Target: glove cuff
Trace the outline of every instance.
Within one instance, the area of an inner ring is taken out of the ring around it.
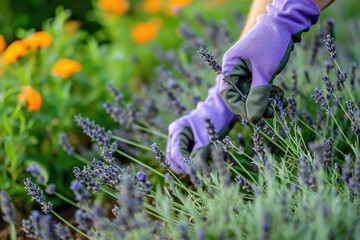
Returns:
[[[318,21],[320,15],[320,11],[314,0],[274,0],[273,3],[267,6],[268,15],[276,19],[275,22],[280,22],[286,26],[291,34],[297,33],[301,31],[306,31],[314,24]]]

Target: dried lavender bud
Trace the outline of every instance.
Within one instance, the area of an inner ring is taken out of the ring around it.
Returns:
[[[56,190],[56,185],[54,184],[49,184],[46,188],[45,192],[50,195],[51,195],[55,194]]]
[[[60,145],[66,153],[70,155],[74,154],[74,150],[75,151],[73,146],[72,146],[68,137],[67,134],[63,133],[60,133],[58,136],[58,140]]]
[[[91,199],[90,194],[86,189],[82,183],[75,179],[71,182],[70,189],[74,192],[76,201],[79,202],[80,206],[86,207],[90,207],[89,206]]]
[[[31,178],[25,178],[24,183],[25,187],[28,191],[28,194],[31,195],[31,201],[35,201],[39,203],[42,207],[41,208],[45,214],[51,211],[53,206],[52,203],[48,202],[46,204],[45,199],[43,192],[37,185],[32,183],[30,179]]]
[[[90,189],[95,192],[99,191],[100,187],[100,184],[95,180],[91,169],[90,166],[84,166],[82,170],[78,167],[74,167],[73,172],[74,175],[76,179],[80,180],[79,181],[87,186],[87,189]]]
[[[161,167],[165,169],[168,169],[170,166],[165,156],[160,149],[156,143],[153,143],[151,146],[152,149],[155,154],[155,158],[159,161]]]
[[[221,177],[223,184],[226,186],[230,185],[231,181],[230,173],[228,169],[225,165],[225,159],[224,152],[222,148],[219,144],[213,144],[212,148],[211,149],[211,156],[214,162],[216,168],[220,177]]]
[[[72,239],[71,234],[68,228],[59,223],[58,223],[56,224],[55,225],[55,234],[56,234],[58,239],[63,240],[68,240]]]
[[[59,239],[55,231],[55,226],[52,220],[52,219],[51,215],[42,215],[40,219],[40,225],[41,227],[39,228],[42,239]]]
[[[333,59],[335,59],[337,55],[337,53],[334,42],[334,38],[333,38],[329,35],[327,35],[325,41],[324,39],[325,45],[326,49],[327,48],[329,56]]]
[[[205,120],[205,124],[209,137],[210,141],[213,142],[217,141],[218,137],[215,130],[215,126],[211,120],[212,119],[207,119]]]
[[[198,52],[201,56],[204,61],[214,70],[216,74],[218,74],[222,73],[222,68],[220,64],[219,64],[217,60],[215,60],[214,56],[205,46],[201,46],[198,51]]]
[[[333,156],[332,155],[334,143],[334,140],[331,136],[326,143],[325,143],[322,154],[322,161],[321,161],[323,166],[326,167],[330,166],[332,161]]]
[[[325,99],[323,95],[323,91],[319,90],[317,86],[316,86],[312,95],[310,96],[315,99],[315,103],[317,103],[322,109],[326,111],[326,113],[332,113],[332,107],[329,106],[325,101]]]
[[[92,222],[90,216],[85,212],[81,209],[77,209],[75,213],[75,222],[77,223],[77,227],[82,230],[83,230],[87,233],[91,232],[92,230]]]
[[[353,90],[355,86],[356,75],[356,71],[357,65],[354,61],[351,65],[350,72],[350,85],[352,88]]]
[[[18,224],[17,223],[16,214],[15,209],[7,192],[3,191],[0,191],[0,204],[1,210],[3,214],[3,220],[8,223]]]
[[[105,131],[105,128],[101,127],[94,122],[95,121],[90,121],[90,119],[81,117],[81,114],[79,114],[75,116],[75,121],[77,122],[78,126],[82,127],[84,133],[88,135],[94,141],[95,141],[101,145],[102,145],[106,146],[110,144],[110,139],[112,135],[111,131]]]
[[[235,177],[235,181],[238,183],[239,183],[243,190],[247,191],[248,192],[252,192],[253,190],[252,188],[244,178],[239,175]]]

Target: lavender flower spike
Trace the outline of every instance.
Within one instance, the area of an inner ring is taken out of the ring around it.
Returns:
[[[46,202],[44,197],[43,192],[37,185],[32,183],[30,179],[31,178],[26,178],[24,181],[25,188],[27,189],[29,193],[27,194],[31,195],[31,200],[34,201],[38,202],[42,207],[40,208],[42,209],[44,213],[49,213],[52,209],[53,206],[51,202]]]
[[[17,223],[15,210],[11,202],[11,200],[7,192],[3,191],[0,191],[0,203],[1,209],[3,213],[3,220],[8,223],[18,224]]]
[[[82,117],[81,114],[79,114],[75,116],[75,121],[77,122],[78,126],[82,127],[84,133],[88,135],[92,140],[97,142],[101,145],[102,145],[106,146],[110,144],[110,139],[112,135],[112,131],[105,131],[105,128],[101,127],[94,122],[95,121],[90,121],[90,119]]]
[[[58,135],[58,139],[59,143],[65,152],[70,155],[74,154],[74,148],[71,144],[68,137],[65,133],[61,133]]]
[[[170,166],[165,156],[162,152],[159,147],[156,143],[153,143],[151,146],[152,149],[155,154],[155,158],[159,161],[161,167],[165,169],[168,169]]]

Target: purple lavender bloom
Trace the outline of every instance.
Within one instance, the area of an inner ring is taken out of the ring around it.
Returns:
[[[136,176],[138,181],[144,183],[146,182],[146,174],[144,172],[140,171],[136,174]]]
[[[61,133],[58,135],[58,139],[59,143],[65,152],[70,155],[74,154],[74,150],[75,151],[73,146],[72,146],[68,137],[67,134],[63,133]]]
[[[75,179],[71,183],[70,189],[74,192],[75,196],[75,200],[79,202],[80,206],[88,207],[91,199],[90,196],[90,194],[86,189],[82,183]]]
[[[34,239],[38,239],[40,236],[40,228],[39,230],[40,223],[40,219],[41,215],[38,211],[34,210],[36,211],[32,211],[30,216],[28,220],[25,220],[25,218],[22,222],[22,227],[27,237]]]
[[[58,239],[63,240],[68,240],[72,239],[71,234],[68,228],[63,226],[62,224],[58,223],[56,224],[55,225],[55,230],[54,230],[58,238]]]
[[[329,35],[327,35],[325,40],[324,40],[326,48],[327,48],[329,56],[333,59],[335,59],[337,55],[337,53],[334,42],[334,38],[333,38]]]
[[[24,181],[25,188],[28,190],[28,194],[31,195],[31,201],[35,201],[39,203],[42,207],[40,208],[42,209],[44,213],[49,213],[52,209],[53,206],[52,203],[48,202],[46,204],[45,199],[43,192],[37,185],[32,183],[30,179],[31,178],[26,178]]]
[[[92,175],[97,177],[100,179],[100,183],[103,184],[107,184],[115,188],[119,185],[122,179],[121,180],[120,170],[119,168],[113,165],[108,165],[103,162],[96,159],[93,159],[91,166],[93,170],[92,171]]]
[[[155,158],[159,161],[161,167],[165,169],[168,169],[170,166],[165,156],[162,152],[159,147],[156,143],[153,143],[151,146],[152,149],[155,154]]]
[[[15,209],[7,192],[3,191],[0,191],[0,205],[3,215],[3,220],[8,223],[18,224],[17,223],[16,214]]]
[[[92,223],[90,218],[88,214],[82,210],[81,209],[77,209],[75,215],[75,220],[78,225],[78,228],[87,232],[87,233],[91,232],[92,228]]]
[[[253,190],[252,188],[244,178],[238,175],[238,176],[235,177],[235,181],[239,183],[242,187],[242,189],[248,192],[252,192]]]
[[[50,195],[53,195],[55,193],[56,189],[56,185],[54,184],[49,184],[46,188],[45,192]]]
[[[79,181],[87,186],[87,189],[90,189],[94,191],[95,192],[99,191],[100,187],[100,185],[94,178],[93,173],[90,167],[88,166],[84,166],[82,170],[78,167],[74,167],[73,171],[75,178],[77,178]]]
[[[320,90],[319,90],[317,86],[316,86],[312,95],[310,96],[315,99],[315,103],[319,104],[321,108],[327,112],[327,113],[331,113],[332,112],[332,108],[325,102],[325,97],[324,99],[323,92]]]
[[[53,221],[51,215],[42,215],[40,218],[40,225],[38,226],[42,226],[39,228],[41,236],[44,239],[54,240],[59,239],[55,231],[55,226]]]
[[[31,164],[27,166],[26,171],[30,173],[32,176],[37,178],[37,180],[36,181],[41,184],[42,183],[44,183],[44,178],[40,173],[40,169],[38,164],[36,163],[31,163]]]
[[[108,146],[110,143],[110,139],[112,135],[111,131],[105,131],[105,128],[101,127],[94,122],[87,118],[84,118],[79,114],[75,116],[75,121],[77,122],[78,126],[82,127],[84,133],[88,135],[94,141],[95,141],[101,145]]]

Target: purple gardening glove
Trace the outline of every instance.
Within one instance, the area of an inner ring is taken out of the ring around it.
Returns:
[[[187,167],[183,160],[185,158],[190,158],[195,161],[198,159],[207,159],[209,152],[210,139],[206,127],[205,120],[210,119],[215,126],[215,130],[218,134],[220,138],[229,130],[231,123],[235,116],[227,107],[224,102],[219,93],[219,85],[222,80],[222,75],[218,75],[216,78],[216,85],[210,89],[209,88],[208,96],[204,102],[198,103],[196,108],[189,113],[170,124],[169,129],[166,154],[171,168],[175,173],[188,173]]]
[[[273,80],[277,74],[281,72],[287,63],[295,43],[301,41],[301,33],[308,30],[312,24],[317,22],[320,12],[317,6],[313,0],[275,0],[267,6],[268,14],[258,16],[257,22],[248,33],[232,46],[224,55],[222,68],[225,75],[229,76],[226,81],[221,81],[220,86],[220,93],[226,104],[232,112],[250,121],[258,121],[262,117],[273,117],[273,112],[272,108],[268,103],[270,98],[276,95],[284,96],[281,89],[272,85]]]

